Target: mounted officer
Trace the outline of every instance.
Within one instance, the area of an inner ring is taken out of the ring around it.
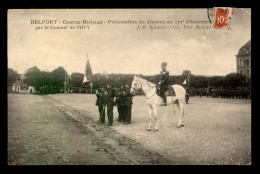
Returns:
[[[162,70],[160,73],[159,88],[160,86],[160,94],[163,99],[164,103],[163,102],[163,106],[167,106],[167,97],[165,93],[168,89],[168,83],[169,75],[169,71],[166,71],[167,62],[166,64],[166,62],[162,62],[161,66]]]

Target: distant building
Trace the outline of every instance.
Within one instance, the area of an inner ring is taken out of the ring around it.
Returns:
[[[12,88],[12,92],[21,93],[26,91],[28,87],[26,83],[24,82],[25,76],[22,74],[18,74],[18,78],[16,80],[13,84]]]
[[[28,93],[32,93],[30,94],[35,93],[36,93],[35,87],[31,86],[29,86],[27,92]]]
[[[236,55],[237,69],[237,73],[244,75],[248,76],[246,77],[251,77],[251,38],[247,43],[240,48],[238,54]]]
[[[24,80],[25,80],[25,78],[24,74],[18,74],[18,78],[16,80],[13,84],[11,88],[11,92],[9,88],[8,90],[10,94],[10,92],[17,93],[34,93],[36,92],[35,87],[29,86],[26,84]]]

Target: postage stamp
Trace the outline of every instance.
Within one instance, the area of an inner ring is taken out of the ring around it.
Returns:
[[[215,7],[211,9],[208,9],[208,15],[210,23],[212,23],[213,24],[215,28],[220,29],[230,29],[229,25],[233,16],[235,12],[235,8],[225,7]]]

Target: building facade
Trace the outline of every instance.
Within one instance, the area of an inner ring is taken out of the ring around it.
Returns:
[[[240,48],[238,54],[236,55],[237,69],[237,73],[242,74],[240,75],[245,75],[250,78],[251,76],[251,38],[247,43]]]
[[[12,92],[19,93],[26,92],[28,90],[28,86],[24,81],[25,78],[23,74],[18,74],[18,78],[17,79],[13,84],[12,88]]]

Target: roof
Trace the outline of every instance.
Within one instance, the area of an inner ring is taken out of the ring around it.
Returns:
[[[26,79],[25,74],[18,74],[18,78],[19,80],[23,80]]]
[[[251,39],[239,49],[238,55],[242,55],[251,54]]]

